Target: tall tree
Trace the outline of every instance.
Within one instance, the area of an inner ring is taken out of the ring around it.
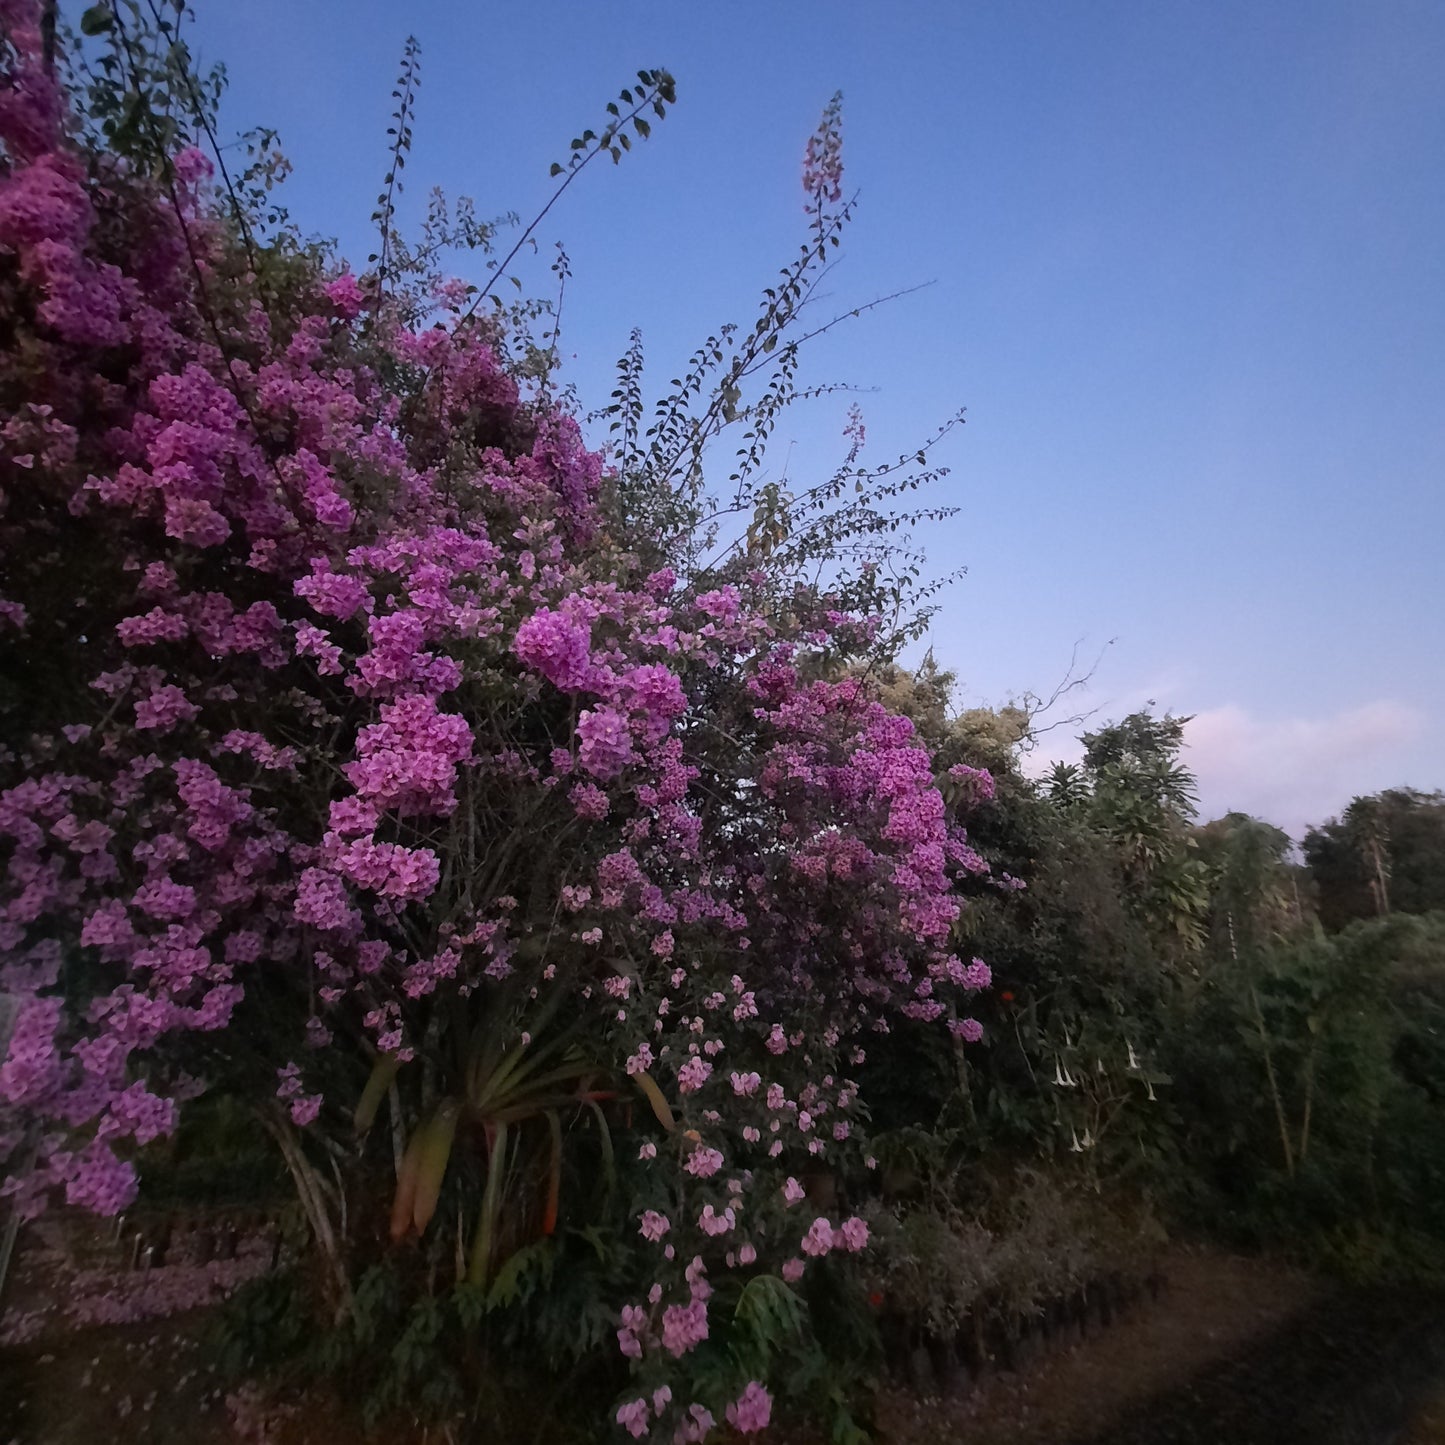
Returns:
[[[1396,911],[1415,914],[1445,908],[1445,795],[1402,787],[1354,799],[1341,816],[1308,831],[1302,848],[1319,891],[1321,919],[1329,929],[1340,929],[1352,921]]]
[[[1141,711],[1083,737],[1085,756],[1079,767],[1057,767],[1049,782],[1049,795],[1061,806],[1076,811],[1113,844],[1121,867],[1126,900],[1170,954],[1191,954],[1203,944],[1207,894],[1207,876],[1195,854],[1191,826],[1196,810],[1195,780],[1179,760],[1187,718],[1168,716],[1158,718]]]

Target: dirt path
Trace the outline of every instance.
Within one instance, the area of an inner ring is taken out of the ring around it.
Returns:
[[[1115,1326],[1014,1376],[996,1375],[963,1402],[915,1401],[891,1396],[885,1421],[890,1445],[1226,1445],[1445,1445],[1445,1300],[1437,1293],[1327,1289],[1292,1271],[1252,1260],[1207,1254],[1176,1256],[1168,1265],[1169,1288],[1159,1300],[1141,1306]]]
[[[1436,1295],[1375,1291],[1343,1291],[1304,1310],[1267,1337],[1210,1367],[1184,1388],[1134,1408],[1088,1445],[1199,1445],[1226,1440],[1241,1445],[1390,1445],[1404,1438],[1445,1359],[1445,1303]]]

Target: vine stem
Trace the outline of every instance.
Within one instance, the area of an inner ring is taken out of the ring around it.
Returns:
[[[574,181],[606,148],[599,142],[579,164],[569,168],[565,177],[533,220],[526,228],[513,247],[496,267],[492,276],[480,290],[466,311],[459,317],[459,322],[469,319],[483,299],[490,293],[507,268],[532,237],[542,221]],[[655,89],[645,91],[627,115],[620,117],[612,133],[621,134],[627,123],[636,119],[644,109],[653,104],[657,93]]]

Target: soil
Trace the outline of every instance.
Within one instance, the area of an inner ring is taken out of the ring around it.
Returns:
[[[63,1338],[42,1338],[28,1345],[0,1348],[0,1441],[13,1445],[143,1445],[238,1445],[213,1368],[204,1361],[207,1312],[197,1311],[148,1324],[106,1326],[82,1330]]]
[[[1433,1292],[1342,1288],[1260,1260],[1201,1252],[1175,1254],[1165,1263],[1166,1288],[1157,1300],[1143,1302],[1107,1330],[1041,1359],[1019,1373],[987,1375],[965,1398],[920,1400],[895,1392],[886,1398],[878,1421],[888,1445],[1265,1445],[1445,1445],[1445,1297]]]
[[[1335,1288],[1280,1266],[1213,1252],[1176,1252],[1164,1263],[1166,1286],[1157,1299],[1144,1299],[1111,1326],[1039,1358],[1018,1373],[989,1373],[966,1394],[943,1400],[890,1391],[879,1401],[878,1432],[885,1445],[1265,1445],[1445,1445],[1445,1298],[1433,1292]],[[206,1310],[151,1323],[95,1327],[0,1350],[0,1445],[87,1445],[102,1439],[122,1445],[233,1445],[238,1439],[206,1353]],[[334,1407],[306,1410],[279,1424],[274,1437],[288,1445],[320,1445],[359,1434],[340,1426]]]

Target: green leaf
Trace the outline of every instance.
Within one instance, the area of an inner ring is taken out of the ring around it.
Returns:
[[[418,1234],[424,1233],[435,1212],[441,1186],[450,1157],[461,1107],[457,1100],[445,1100],[419,1133],[420,1147],[413,1203],[413,1224]]]
[[[675,1118],[670,1107],[657,1084],[646,1071],[642,1071],[632,1077],[647,1098],[655,1115],[664,1128],[670,1132],[676,1128]]]
[[[464,1282],[455,1287],[452,1294],[452,1301],[462,1324],[468,1328],[476,1328],[487,1311],[487,1297],[485,1291]]]
[[[546,1113],[550,1139],[548,1187],[542,1230],[545,1236],[554,1234],[559,1208],[562,1165],[562,1137],[560,1119],[555,1109],[548,1109]]]
[[[610,1130],[600,1106],[592,1099],[585,1102],[596,1117],[603,1159],[604,1176],[609,1190],[616,1187],[615,1155]]]
[[[509,1140],[509,1126],[505,1123],[499,1123],[492,1138],[483,1198],[469,1264],[468,1281],[475,1286],[486,1287],[489,1278],[491,1257],[494,1246],[501,1205],[502,1180],[506,1170]]]
[[[495,1280],[485,1298],[486,1309],[490,1310],[516,1303],[521,1298],[523,1277],[536,1266],[544,1283],[551,1278],[555,1261],[555,1249],[551,1240],[545,1239],[519,1249],[499,1268]]]
[[[358,1133],[366,1133],[374,1121],[380,1105],[401,1066],[401,1060],[394,1055],[382,1055],[377,1059],[354,1113],[353,1122]]]
[[[404,1156],[398,1176],[396,1193],[394,1197],[390,1222],[390,1236],[393,1242],[399,1241],[409,1233],[412,1225],[423,1134],[422,1129],[414,1133]]]
[[[90,6],[82,15],[80,22],[81,33],[87,36],[96,36],[107,33],[113,28],[114,17],[108,4],[101,3]]]

